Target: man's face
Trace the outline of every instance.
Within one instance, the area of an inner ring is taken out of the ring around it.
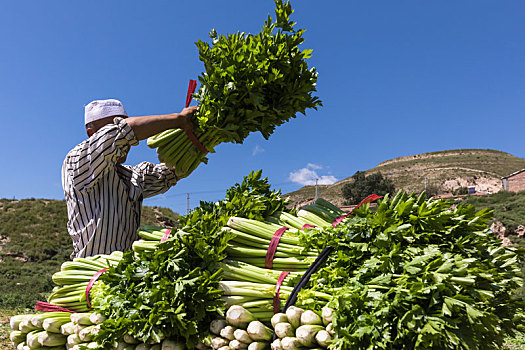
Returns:
[[[114,118],[118,116],[111,116],[109,117],[103,118],[92,122],[87,125],[86,126],[86,132],[88,136],[89,137],[90,137],[96,132],[106,125],[115,123],[114,122]],[[130,148],[131,147],[127,146],[126,155],[119,159],[118,163],[121,164],[125,162],[127,158],[127,154]],[[121,116],[122,118],[126,118],[126,116]]]
[[[114,118],[115,117],[112,116],[108,117],[96,120],[86,125],[86,130],[88,137],[91,137],[93,134],[104,126],[109,124],[113,124],[113,120]]]

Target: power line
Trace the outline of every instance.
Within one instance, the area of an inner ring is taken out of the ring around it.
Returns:
[[[223,189],[219,190],[218,189],[216,190],[199,191],[191,192],[187,192],[175,193],[163,196],[163,198],[170,198],[186,196],[190,195],[211,194],[226,193],[227,189]],[[292,181],[285,181],[287,182],[283,182],[275,184],[271,184],[271,187],[277,189],[277,190],[281,189],[282,191],[282,187],[291,187],[291,185],[303,186],[309,186],[307,185],[302,185]],[[318,186],[329,186],[327,185],[323,185],[319,184]],[[313,185],[308,185],[311,186],[316,186],[316,184],[311,184]],[[320,179],[318,178],[317,177],[316,182]]]
[[[227,189],[223,189],[221,190],[217,190],[197,191],[193,192],[176,193],[164,196],[164,198],[169,198],[181,196],[185,196],[188,193],[191,195],[204,194],[205,194],[226,193]],[[295,183],[290,181],[288,182],[281,183],[273,185],[271,186],[274,187],[290,184],[294,184]]]
[[[188,194],[186,193],[190,193],[190,195],[199,194],[203,194],[218,193],[222,193],[226,191],[224,190],[211,190],[209,191],[202,191],[192,192],[177,193],[164,196],[164,198],[169,198],[181,196],[185,196]]]

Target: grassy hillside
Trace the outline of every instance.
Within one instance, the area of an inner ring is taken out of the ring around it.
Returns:
[[[393,181],[397,189],[403,189],[408,192],[419,192],[425,189],[425,181],[428,188],[434,189],[439,193],[450,193],[459,188],[474,185],[480,191],[488,191],[495,192],[501,188],[501,177],[512,173],[525,167],[525,160],[507,153],[493,150],[469,149],[460,149],[420,154],[396,158],[381,163],[371,169],[365,170],[366,174],[381,172],[383,176],[387,177]],[[341,189],[347,183],[352,181],[350,173],[349,177],[332,185],[324,186],[319,186],[319,196],[338,204],[343,204],[344,200],[341,195]],[[315,198],[315,186],[305,186],[299,190],[288,194],[292,203],[299,203]]]
[[[37,199],[14,200],[0,199],[0,308],[13,307],[33,307],[37,299],[43,300],[52,287],[51,276],[54,272],[58,271],[61,263],[69,259],[72,249],[72,244],[66,228],[67,218],[67,210],[65,201]],[[177,223],[178,215],[166,208],[150,207],[143,207],[142,224],[153,224],[165,226],[170,226]]]
[[[508,231],[512,242],[521,245],[525,247],[525,237],[518,237],[515,235],[516,231],[520,225],[525,225],[525,190],[517,193],[502,191],[491,195],[477,196],[468,196],[462,201],[466,203],[474,205],[479,210],[486,208],[494,209],[494,219],[501,222]]]

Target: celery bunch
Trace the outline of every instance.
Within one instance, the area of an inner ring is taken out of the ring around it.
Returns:
[[[242,143],[251,132],[260,132],[267,140],[275,128],[295,117],[298,112],[304,114],[306,109],[319,107],[322,103],[314,94],[316,90],[317,73],[315,68],[308,68],[307,60],[311,55],[311,50],[302,50],[298,47],[303,43],[305,30],[295,30],[290,17],[293,12],[290,3],[282,0],[275,0],[276,7],[275,12],[276,18],[273,22],[269,15],[260,33],[256,34],[237,33],[219,36],[213,29],[210,34],[211,44],[199,40],[196,44],[199,51],[199,58],[204,63],[205,72],[199,77],[200,87],[194,97],[200,106],[195,115],[195,135],[203,146],[211,153],[219,143],[229,142]],[[148,146],[157,149],[160,160],[175,168],[178,176],[187,176],[202,162],[207,162],[206,155],[196,148],[182,130],[170,130],[148,139]]]
[[[378,202],[377,210],[373,210],[367,205],[353,210],[354,214],[336,227],[325,228],[314,235],[306,231],[303,237],[304,245],[311,249],[328,247],[334,250],[325,263],[311,278],[309,284],[299,294],[298,302],[319,312],[322,304],[312,292],[320,291],[332,294],[334,336],[330,346],[334,349],[378,349],[411,348],[415,349],[448,348],[467,349],[500,347],[506,335],[511,335],[523,327],[525,316],[522,302],[512,297],[515,289],[523,284],[516,248],[502,246],[500,241],[488,230],[487,223],[491,218],[491,212],[487,210],[476,212],[473,206],[455,205],[447,201],[426,198],[425,194],[409,195],[401,191],[392,198],[386,197]]]
[[[48,299],[49,303],[77,312],[87,312],[89,308],[86,297],[86,290],[89,282],[98,271],[117,265],[121,260],[123,253],[117,251],[107,255],[98,255],[93,257],[77,258],[63,263],[60,271],[55,273],[52,277],[54,283],[58,285],[53,290]],[[91,293],[97,293],[97,289],[102,286],[98,280],[92,287]]]

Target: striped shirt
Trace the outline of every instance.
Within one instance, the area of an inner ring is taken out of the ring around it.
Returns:
[[[139,238],[137,232],[139,226],[143,199],[165,192],[176,183],[175,173],[165,165],[143,162],[134,167],[119,164],[119,159],[126,156],[130,146],[137,145],[138,141],[132,129],[124,119],[117,117],[114,122],[103,127],[68,153],[62,166],[62,184],[67,202],[68,220],[67,228],[73,241],[73,252],[70,258],[107,254],[115,250],[124,251],[130,249],[133,242]]]

